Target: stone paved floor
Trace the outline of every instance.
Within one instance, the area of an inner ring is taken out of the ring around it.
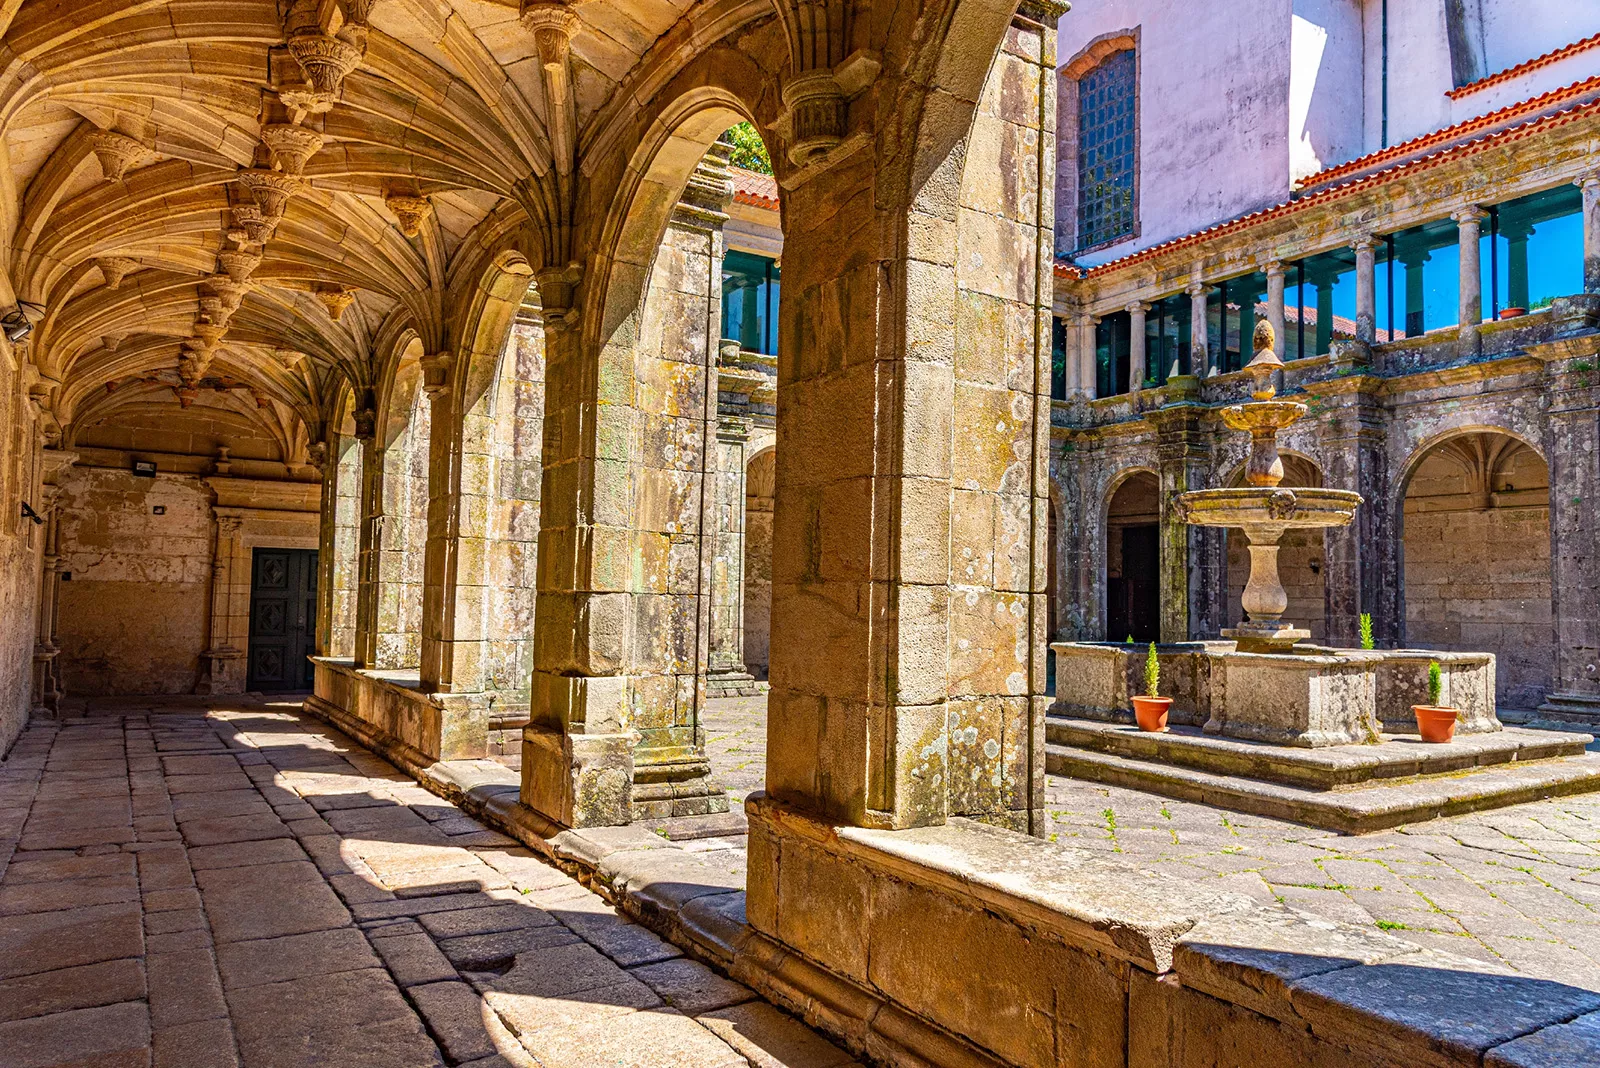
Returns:
[[[297,713],[294,705],[219,701],[210,707],[156,700],[103,704],[84,715],[30,728],[0,767],[0,1066],[89,1066],[420,1068],[441,1065],[589,1068],[832,1068],[853,1062],[823,1039],[616,913],[577,882],[418,787],[386,763]]]
[[[1422,944],[1479,959],[1501,961],[1529,975],[1600,991],[1600,793],[1546,801],[1357,837],[1340,836],[1293,823],[1245,815],[1130,790],[1052,776],[1046,786],[1051,838],[1069,846],[1124,855],[1129,861],[1195,880],[1205,880],[1264,899],[1274,898],[1327,918],[1375,925]],[[764,697],[712,700],[707,717],[708,745],[714,767],[736,802],[763,782],[765,749]]]

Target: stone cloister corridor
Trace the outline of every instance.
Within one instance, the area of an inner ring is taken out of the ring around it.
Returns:
[[[1417,0],[1394,10],[1374,0],[1260,0],[1179,14],[1152,0],[7,0],[0,27],[0,1068],[1239,1068],[1550,1068],[1600,1063],[1600,68],[1598,0]]]

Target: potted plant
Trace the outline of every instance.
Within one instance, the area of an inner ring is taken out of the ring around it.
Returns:
[[[1522,307],[1507,307],[1500,310],[1498,314],[1499,319],[1505,320],[1523,316],[1527,314],[1527,309]]]
[[[1160,671],[1156,646],[1153,642],[1149,644],[1144,671],[1145,681],[1145,694],[1132,698],[1135,718],[1140,730],[1148,732],[1166,732],[1168,716],[1172,698],[1158,696]]]
[[[1439,661],[1430,661],[1428,672],[1429,703],[1425,705],[1415,705],[1412,709],[1417,721],[1419,734],[1425,743],[1447,743],[1452,740],[1458,717],[1458,709],[1440,705],[1442,685],[1442,673]]]

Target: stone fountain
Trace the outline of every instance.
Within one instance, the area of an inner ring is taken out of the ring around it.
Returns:
[[[1258,323],[1253,337],[1254,357],[1245,369],[1256,384],[1251,401],[1222,409],[1220,415],[1229,428],[1251,434],[1252,446],[1246,469],[1247,488],[1195,490],[1177,498],[1182,516],[1189,526],[1240,528],[1248,538],[1251,567],[1241,603],[1249,618],[1238,627],[1221,633],[1236,642],[1238,652],[1284,654],[1311,633],[1282,620],[1289,603],[1278,572],[1279,543],[1286,530],[1348,526],[1362,500],[1358,493],[1346,490],[1280,487],[1285,470],[1277,448],[1277,434],[1305,415],[1308,407],[1301,403],[1276,399],[1271,378],[1284,365],[1274,352],[1275,340],[1271,324],[1264,320]]]

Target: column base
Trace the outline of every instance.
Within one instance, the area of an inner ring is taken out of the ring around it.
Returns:
[[[1600,730],[1600,695],[1569,693],[1555,693],[1548,696],[1545,702],[1537,708],[1534,723],[1549,723],[1553,725],[1570,725],[1591,731]]]
[[[748,671],[741,667],[722,671],[714,671],[707,674],[705,684],[707,697],[758,696],[766,694],[770,684],[765,680],[758,679]]]
[[[556,728],[530,724],[523,732],[520,799],[523,803],[555,822],[571,827],[622,826],[631,822],[633,815],[634,768],[633,751],[640,735],[634,733],[572,735]]]
[[[201,653],[202,673],[192,692],[201,695],[223,695],[244,693],[246,684],[245,669],[246,653],[232,648]]]
[[[657,763],[635,763],[631,799],[632,818],[637,821],[724,813],[730,810],[726,792],[711,776],[710,762],[701,755]]]

